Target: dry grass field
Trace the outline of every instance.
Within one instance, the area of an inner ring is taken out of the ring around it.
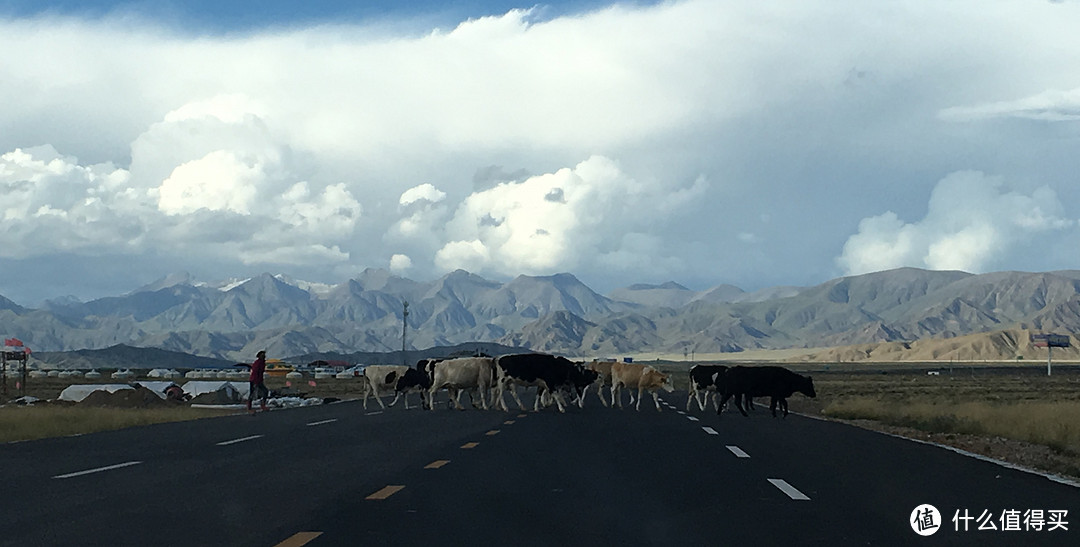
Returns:
[[[1017,464],[1080,479],[1080,370],[1075,367],[1059,367],[1053,376],[1046,377],[1045,367],[1022,367],[960,367],[939,369],[939,375],[928,375],[926,370],[812,372],[818,396],[814,401],[797,394],[791,400],[791,408],[807,414],[848,421],[861,426],[947,445]]]

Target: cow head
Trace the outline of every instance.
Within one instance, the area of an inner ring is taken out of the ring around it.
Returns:
[[[813,384],[812,377],[806,376],[800,384],[798,388],[798,391],[809,397],[813,398],[816,397],[816,392]]]
[[[592,370],[587,370],[579,365],[572,368],[571,371],[571,380],[578,395],[581,396],[586,388],[597,380],[599,376],[599,372]]]
[[[660,373],[662,379],[662,383],[661,388],[666,392],[673,392],[674,390],[670,376],[666,374]]]
[[[642,385],[657,387],[671,393],[674,389],[670,376],[650,366],[646,366],[642,373],[642,376],[640,381]]]

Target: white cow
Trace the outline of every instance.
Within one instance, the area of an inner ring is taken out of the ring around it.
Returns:
[[[494,382],[494,359],[485,357],[469,357],[446,360],[434,364],[432,375],[432,383],[428,397],[430,408],[434,409],[434,395],[441,389],[448,389],[451,399],[459,410],[465,410],[459,399],[461,390],[470,391],[470,398],[475,408],[477,402],[473,392],[479,392],[480,405],[484,410],[488,409],[488,392]]]
[[[367,403],[369,395],[373,395],[383,409],[387,408],[380,396],[380,392],[396,391],[397,382],[410,367],[399,365],[369,365],[364,369],[365,387],[363,402],[364,409],[367,409]],[[397,402],[402,393],[398,391],[396,396],[390,404],[391,407]]]

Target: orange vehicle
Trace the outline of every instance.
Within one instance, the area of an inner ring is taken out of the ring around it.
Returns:
[[[285,377],[288,373],[293,371],[295,367],[284,363],[279,359],[268,359],[266,364],[265,375],[271,377]]]

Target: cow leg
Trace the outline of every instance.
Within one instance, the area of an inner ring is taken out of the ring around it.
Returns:
[[[721,412],[720,407],[721,408],[725,408],[727,403],[727,402],[731,395],[727,393],[724,393],[721,398],[719,406],[720,408],[717,408],[717,412],[718,416]]]
[[[382,409],[385,410],[386,406],[383,402],[379,394],[379,393],[378,389],[375,389],[373,394],[376,400],[379,404]]]
[[[462,394],[462,390],[455,388],[450,388],[450,393],[456,408],[459,410],[465,410],[465,407],[461,403],[460,399]]]
[[[686,410],[688,413],[691,409],[691,405],[695,398],[696,390],[692,388],[694,387],[693,380],[691,380],[690,386],[688,389],[688,398],[686,406]]]
[[[635,406],[635,410],[640,411],[640,404],[642,397],[643,389],[639,386],[637,398],[637,403]],[[630,403],[633,404],[633,401]]]
[[[658,411],[662,411],[661,406],[659,402],[658,391],[654,390],[652,394],[656,408]]]
[[[779,401],[783,413],[783,417],[786,418],[788,414],[788,405],[785,398],[781,398]]]
[[[504,393],[504,382],[500,380],[501,381],[497,381],[493,395],[493,405],[497,408],[501,408],[505,412],[510,412],[505,402]]]
[[[388,406],[389,407],[393,407],[398,401],[401,397],[403,393],[399,391],[395,391],[395,396]],[[408,408],[407,405],[407,400],[406,403],[406,408]]]
[[[552,392],[552,396],[555,402],[560,413],[565,413],[566,405],[563,397],[561,393],[557,390]]]
[[[734,398],[736,405],[740,412],[744,417],[748,417],[748,414],[744,408],[742,400],[744,399],[743,394],[735,394]]]
[[[537,386],[536,398],[535,398],[533,412],[539,412],[541,407],[541,403],[545,394],[545,390],[541,386]]]
[[[434,398],[436,393],[438,389],[434,384],[429,390],[428,396],[429,410],[434,410]]]
[[[485,388],[480,387],[469,390],[470,400],[474,408],[480,408],[484,410],[488,410],[487,397],[486,398]],[[480,404],[477,404],[477,398],[479,398]]]
[[[770,409],[771,413],[774,418],[776,417],[776,409],[778,401],[777,397],[772,397],[770,403]]]
[[[605,383],[602,380],[597,382],[597,395],[600,399],[602,403],[606,408],[610,406],[607,400],[603,396],[603,388]]]
[[[613,408],[617,403],[619,409],[623,408],[620,394],[618,392],[619,385],[617,382],[613,382],[611,389],[611,394],[612,404]]]
[[[521,411],[526,411],[526,410],[518,394],[516,385],[511,382],[508,386],[511,394],[513,398],[517,403]]]

